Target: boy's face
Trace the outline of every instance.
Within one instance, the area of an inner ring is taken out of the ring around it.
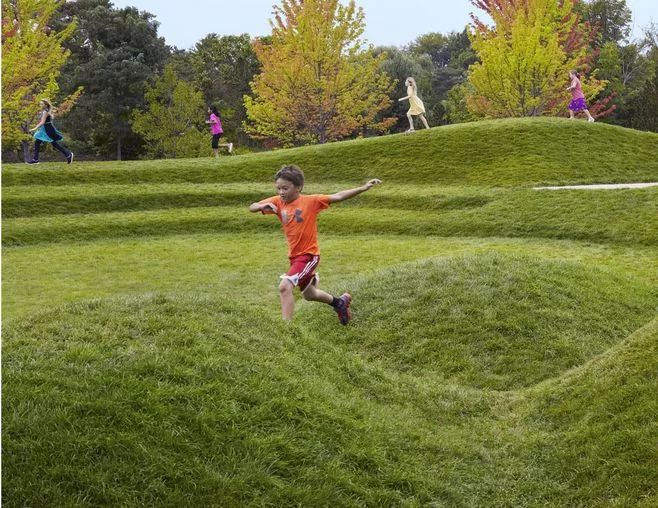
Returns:
[[[281,178],[280,178],[275,181],[275,186],[278,194],[284,202],[288,203],[293,201],[298,198],[301,192],[301,188],[294,185],[291,181]]]

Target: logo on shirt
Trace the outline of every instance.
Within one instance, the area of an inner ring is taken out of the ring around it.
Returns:
[[[298,223],[300,223],[304,220],[302,216],[302,209],[297,208],[299,209],[295,209],[294,215],[291,217],[286,210],[283,210],[281,216],[282,214],[282,223],[287,224],[293,220]]]

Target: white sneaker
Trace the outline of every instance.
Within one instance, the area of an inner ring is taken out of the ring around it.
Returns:
[[[233,147],[233,143],[229,143],[228,146],[228,153],[232,153]]]
[[[595,122],[595,120],[592,116],[592,118],[590,118],[589,117],[588,122]]]

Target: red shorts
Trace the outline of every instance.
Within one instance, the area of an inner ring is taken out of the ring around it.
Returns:
[[[315,282],[317,285],[318,276],[315,271],[316,268],[319,264],[320,259],[319,255],[306,254],[290,258],[290,270],[279,278],[289,280],[294,286],[298,286],[302,292],[306,290],[310,283]]]

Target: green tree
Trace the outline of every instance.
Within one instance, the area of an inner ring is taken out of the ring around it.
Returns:
[[[658,132],[658,72],[654,71],[653,78],[646,81],[640,92],[629,101],[629,108],[631,111],[629,126],[637,129]]]
[[[446,35],[436,33],[432,33],[420,36],[409,47],[410,54],[419,56],[425,55],[430,57],[433,64],[431,72],[429,93],[430,101],[428,112],[428,118],[432,117],[435,124],[449,123],[448,113],[449,91],[464,82],[466,78],[468,67],[476,61],[467,31],[458,32],[452,32]],[[452,117],[455,118],[454,112],[456,108],[452,107]]]
[[[637,70],[626,83],[622,97],[623,101],[620,107],[616,120],[622,125],[643,130],[658,132],[658,53],[658,25],[652,24],[645,29],[645,36],[643,40],[628,46],[636,46],[630,51],[633,55],[638,48],[640,52],[636,66]],[[622,64],[622,69],[627,71],[621,74],[626,76],[632,67]],[[628,50],[625,46],[622,50]]]
[[[172,66],[167,65],[161,77],[151,86],[146,86],[145,98],[148,106],[146,111],[133,111],[132,124],[134,130],[144,138],[146,149],[146,156],[150,158],[185,158],[201,156],[208,153],[208,136],[205,132],[204,126],[205,111],[202,93],[194,88],[191,84],[179,79]]]
[[[39,111],[38,102],[43,97],[54,99],[60,90],[56,80],[70,53],[62,46],[75,32],[75,22],[71,20],[59,30],[53,30],[51,22],[61,2],[54,0],[7,0],[2,3],[2,142],[5,148],[16,149],[22,147],[24,160],[28,158],[29,129]],[[71,95],[60,102],[59,113],[64,113],[79,97],[81,90],[78,86],[71,88]]]
[[[577,35],[583,38],[577,14],[573,12],[573,0],[527,0],[512,2],[477,0],[474,5],[486,5],[495,25],[492,29],[477,22],[471,34],[472,44],[480,60],[470,67],[469,80],[476,92],[467,98],[468,109],[475,115],[498,117],[535,116],[545,114],[555,114],[564,109],[568,100],[566,90],[568,70],[579,68],[586,60],[588,47],[584,44],[567,46]],[[584,93],[590,99],[601,91],[605,84],[591,77],[582,80]],[[493,3],[499,8],[490,8]]]
[[[132,131],[130,122],[132,109],[144,107],[144,84],[153,81],[161,71],[170,52],[163,38],[157,36],[158,24],[151,13],[141,12],[132,7],[116,9],[109,0],[80,0],[63,3],[60,10],[61,24],[74,17],[78,19],[79,30],[67,44],[71,57],[58,81],[63,91],[69,91],[80,85],[84,86],[86,92],[62,125],[87,149],[102,157],[135,158],[140,154],[142,139]]]
[[[190,54],[190,62],[195,74],[195,82],[202,92],[207,103],[215,105],[220,109],[225,126],[225,131],[234,137],[240,134],[242,125],[246,118],[246,113],[242,97],[250,93],[250,83],[259,72],[261,67],[251,43],[249,34],[220,36],[211,33],[196,44],[194,49]]]
[[[627,38],[630,33],[630,25],[632,18],[632,14],[627,5],[626,0],[591,0],[587,2],[581,2],[578,7],[582,13],[584,20],[597,27],[597,37],[594,44],[598,47],[610,42],[618,43]]]
[[[385,129],[390,122],[376,121],[377,113],[389,105],[390,79],[378,69],[384,57],[374,57],[372,48],[363,49],[364,14],[361,8],[357,9],[353,0],[342,6],[337,0],[283,0],[280,6],[275,6],[272,36],[270,42],[257,41],[254,47],[263,71],[255,77],[251,85],[254,97],[244,96],[247,115],[246,130],[254,137],[269,139],[285,144],[321,143],[346,137],[367,129]]]
[[[432,75],[434,66],[429,55],[425,54],[414,54],[406,50],[395,47],[375,47],[372,53],[377,57],[383,57],[380,66],[380,70],[391,78],[394,84],[390,93],[391,103],[387,108],[380,111],[378,117],[382,121],[388,118],[395,118],[396,122],[392,127],[392,131],[401,132],[407,130],[409,126],[406,114],[409,107],[408,101],[398,102],[399,98],[408,95],[404,83],[407,77],[412,76],[416,79],[419,91],[419,95],[424,102],[426,109],[426,116],[431,125],[438,121],[438,116],[432,107],[438,103],[432,93]]]

